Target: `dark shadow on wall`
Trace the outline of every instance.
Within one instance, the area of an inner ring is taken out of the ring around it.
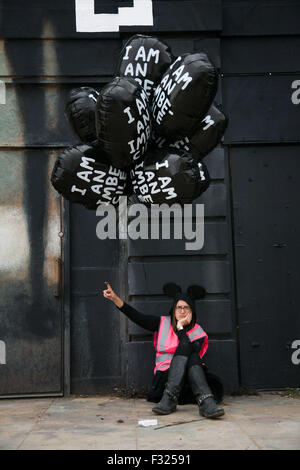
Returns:
[[[61,322],[57,312],[57,302],[47,284],[44,274],[44,261],[45,257],[48,201],[48,174],[49,146],[64,145],[70,141],[71,133],[65,137],[61,129],[67,128],[64,110],[66,89],[79,86],[86,83],[52,83],[58,96],[55,100],[55,119],[52,119],[51,128],[47,128],[48,124],[49,103],[47,99],[45,81],[43,35],[45,25],[53,31],[54,39],[66,36],[66,31],[72,31],[70,37],[74,39],[75,23],[74,0],[65,0],[39,1],[27,0],[25,9],[20,1],[13,1],[1,11],[0,37],[5,37],[5,52],[10,68],[23,130],[24,152],[24,174],[23,209],[26,218],[30,251],[29,258],[29,276],[25,281],[27,289],[19,281],[11,280],[6,299],[12,304],[10,308],[9,334],[22,339],[25,337],[32,341],[56,337],[61,337]],[[100,299],[91,298],[85,293],[79,298],[75,295],[71,313],[72,377],[89,378],[119,374],[119,314]],[[96,248],[94,265],[103,267],[99,239],[97,245],[89,246],[84,245],[84,226],[92,218],[83,209],[71,206],[71,212],[76,220],[82,215],[81,224],[77,227],[80,232],[73,244],[82,252],[80,266],[89,265],[83,253],[92,258],[91,251]],[[68,76],[70,61],[67,48],[60,47],[60,41],[54,41],[57,74],[62,77]],[[117,285],[114,281],[117,261],[110,260],[107,264],[111,282]],[[24,58],[18,45],[27,40],[30,45],[30,53]],[[116,357],[103,357],[103,348],[108,356],[110,343]],[[76,68],[83,71],[77,75],[84,75],[84,55]],[[105,252],[110,247],[102,245],[101,250]],[[99,279],[99,292],[103,287]],[[96,221],[92,228],[94,233]],[[29,298],[27,291],[32,292]],[[100,8],[99,1],[96,8]]]
[[[49,150],[43,148],[52,144],[51,134],[55,135],[65,118],[61,108],[55,117],[55,125],[47,131],[49,139],[43,140],[38,130],[46,129],[48,112],[46,100],[45,86],[36,83],[44,74],[43,53],[44,55],[42,38],[44,25],[49,23],[56,35],[61,36],[64,31],[64,21],[65,15],[59,15],[63,11],[75,17],[74,0],[65,0],[63,3],[57,0],[37,2],[33,0],[28,0],[24,2],[14,0],[11,2],[1,2],[0,31],[1,37],[5,37],[5,53],[11,69],[12,81],[15,85],[15,90],[23,131],[24,153],[23,209],[27,224],[29,248],[29,277],[26,281],[29,285],[30,299],[19,282],[9,281],[15,285],[14,297],[16,303],[14,307],[15,313],[18,317],[16,324],[20,325],[20,316],[22,316],[22,333],[29,336],[50,337],[59,335],[60,321],[57,314],[57,303],[47,285],[44,275],[44,265],[46,241],[46,218],[48,207],[48,166]],[[17,45],[30,38],[34,38],[30,43],[30,53],[25,57],[22,53],[22,45],[19,49]],[[56,51],[57,68],[63,73],[64,56],[57,46]],[[24,63],[26,63],[26,77],[24,77]]]

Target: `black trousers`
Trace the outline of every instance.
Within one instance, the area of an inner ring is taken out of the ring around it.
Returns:
[[[174,355],[183,355],[188,356],[188,360],[184,380],[182,389],[178,399],[179,406],[180,405],[192,403],[196,403],[196,401],[188,380],[188,368],[197,364],[203,368],[206,379],[217,403],[221,402],[224,394],[222,382],[216,375],[209,372],[207,367],[196,352],[191,353],[189,344],[184,343],[180,343],[175,351]],[[161,400],[168,378],[168,370],[164,371],[157,371],[154,375],[151,388],[147,396],[148,401],[157,403]]]

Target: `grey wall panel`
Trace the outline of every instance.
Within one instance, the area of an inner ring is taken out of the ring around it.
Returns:
[[[280,142],[299,141],[300,138],[298,124],[299,114],[299,106],[292,101],[292,97],[295,92],[291,85],[299,78],[297,75],[272,75],[270,76],[246,76],[224,77],[223,82],[223,103],[225,113],[230,117],[228,127],[224,137],[224,143],[247,142]]]
[[[239,388],[239,379],[236,365],[237,361],[237,344],[235,340],[228,339],[226,340],[210,340],[210,343],[207,352],[204,357],[204,361],[207,365],[210,371],[218,376],[221,380],[224,386],[224,393],[231,393]]]
[[[226,188],[225,184],[221,183],[216,183],[212,182],[209,187],[201,196],[194,200],[194,204],[204,204],[204,213],[205,217],[216,217],[225,216],[227,213],[227,197]]]
[[[286,0],[264,1],[250,0],[245,1],[237,0],[223,0],[223,35],[232,36],[239,36],[256,35],[260,36],[267,35],[291,35],[300,33],[300,26],[298,21],[300,14],[300,5],[299,0]]]
[[[84,296],[95,295],[104,288],[104,281],[109,281],[113,273],[109,267],[101,267],[97,265],[93,267],[87,267],[83,266],[79,267],[72,267],[72,272],[71,272],[73,292],[77,295]]]
[[[226,74],[248,74],[253,73],[257,74],[272,73],[284,73],[299,72],[299,62],[297,59],[300,53],[300,36],[284,37],[277,36],[273,37],[266,37],[262,39],[261,37],[256,37],[222,38],[222,72]]]
[[[230,286],[230,279],[229,266],[228,262],[208,260],[183,261],[177,260],[170,263],[166,257],[165,261],[149,262],[145,263],[139,262],[130,263],[128,267],[129,295],[148,295],[161,294],[163,284],[167,282],[178,282],[184,289],[189,285],[196,283],[203,285],[208,293],[225,293],[229,292]]]
[[[128,253],[130,257],[145,256],[150,256],[154,254],[157,256],[168,256],[172,255],[183,256],[187,255],[191,256],[209,254],[227,254],[229,249],[228,242],[228,227],[226,223],[220,222],[210,222],[206,221],[204,225],[204,244],[201,250],[186,250],[186,243],[194,242],[195,240],[190,241],[184,237],[179,240],[174,239],[172,230],[170,239],[149,240],[136,239],[138,240],[129,240],[128,245]],[[195,231],[195,224],[193,224],[193,231]]]
[[[204,162],[208,169],[211,179],[224,179],[225,177],[225,159],[224,148],[217,146],[205,157],[204,157],[202,161]]]
[[[100,217],[96,215],[96,211],[92,210],[88,210],[80,204],[73,204],[71,218],[72,233],[75,239],[70,248],[71,249],[72,267],[74,268],[79,267],[91,268],[98,266],[104,268],[109,267],[118,263],[119,249],[118,251],[119,242],[118,240],[112,239],[100,240],[97,236],[96,230]]]
[[[75,383],[81,381],[88,381],[92,382],[99,377],[105,377],[110,378],[122,376],[120,357],[120,312],[111,302],[101,296],[81,296],[73,294],[71,298],[72,322],[71,347],[72,361],[71,369],[72,373],[71,388],[74,394],[78,392],[74,387]]]
[[[137,391],[140,392],[145,393],[149,391],[152,383],[155,360],[155,353],[153,343],[150,341],[144,341],[142,342],[131,342],[126,344],[125,352],[127,363],[126,378],[127,376],[126,385],[127,390],[133,393]]]
[[[196,302],[197,320],[198,322],[208,334],[231,334],[232,329],[231,310],[232,306],[230,300],[221,299],[219,300],[199,300]],[[165,315],[169,314],[170,308],[173,305],[171,300],[165,301],[143,301],[133,300],[130,304],[139,311],[145,314]],[[146,334],[151,335],[152,333],[136,325],[130,321],[129,324],[129,334],[134,335],[144,335]]]
[[[194,52],[205,52],[208,56],[211,62],[219,69],[221,68],[221,60],[220,43],[220,39],[218,38],[199,38],[194,40]]]

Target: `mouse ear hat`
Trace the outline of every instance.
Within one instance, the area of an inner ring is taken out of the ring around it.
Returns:
[[[182,292],[181,287],[174,283],[168,283],[163,286],[163,292],[168,296],[174,298],[176,294],[178,294]]]
[[[182,292],[181,287],[174,283],[168,283],[163,285],[163,292],[168,296],[173,298],[173,304],[171,309],[169,313],[171,314],[174,306],[179,300],[183,300],[191,306],[193,311],[195,311],[195,300],[199,299],[204,298],[206,294],[206,290],[202,286],[196,285],[192,285],[188,287],[186,292]]]
[[[197,285],[192,285],[187,288],[187,293],[191,296],[196,300],[199,299],[204,298],[206,294],[206,290],[201,286]]]

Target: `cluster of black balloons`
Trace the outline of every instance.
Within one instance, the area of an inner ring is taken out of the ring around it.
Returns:
[[[146,204],[177,203],[181,204],[190,203],[208,188],[210,181],[208,170],[201,160],[219,143],[229,121],[213,102],[218,87],[218,72],[205,53],[184,54],[175,58],[168,46],[158,39],[150,36],[136,35],[129,39],[122,49],[115,78],[99,91],[87,86],[72,89],[66,104],[66,114],[73,132],[80,142],[76,145],[67,149],[57,157],[50,180],[56,190],[70,201],[82,204],[89,209],[96,209],[99,204],[106,203],[116,205],[121,195],[131,196]]]

